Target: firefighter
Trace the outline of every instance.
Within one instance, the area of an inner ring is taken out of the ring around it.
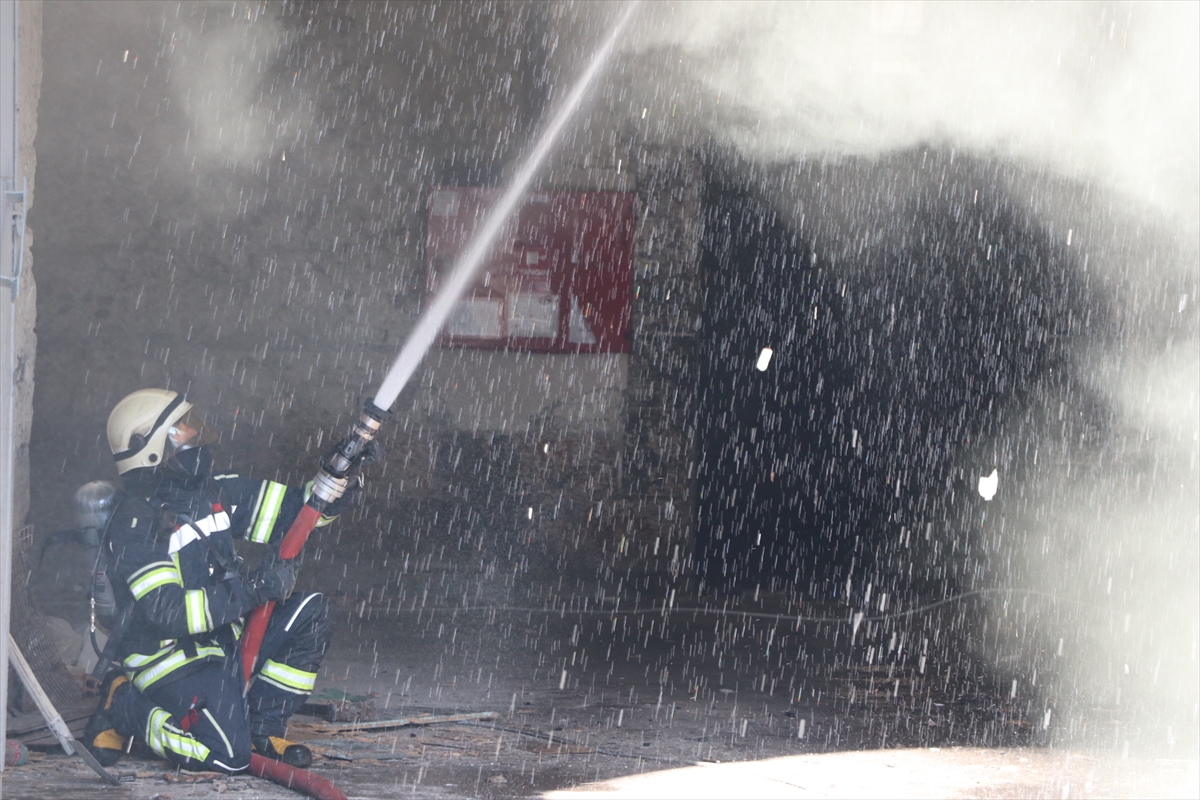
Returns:
[[[200,416],[179,393],[145,388],[122,399],[110,414],[106,431],[122,486],[115,499],[102,544],[118,605],[129,624],[114,626],[114,642],[106,650],[116,666],[101,682],[99,703],[84,733],[84,743],[103,765],[111,766],[136,738],[181,768],[236,773],[247,769],[252,751],[303,768],[312,762],[309,748],[284,739],[288,720],[311,694],[330,635],[329,605],[322,594],[292,592],[296,579],[295,563],[278,558],[278,545],[306,498],[305,491],[267,480],[252,480],[233,473],[213,474],[211,452],[203,443]],[[239,641],[243,615],[269,601],[278,602],[267,629],[248,691],[243,679]],[[245,571],[233,545],[239,538],[271,547],[256,571]],[[349,492],[322,515],[319,525],[329,524],[349,501]]]

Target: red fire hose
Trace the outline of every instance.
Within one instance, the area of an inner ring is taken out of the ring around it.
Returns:
[[[243,666],[245,681],[249,681],[255,666],[264,634],[275,604],[273,600],[255,609],[250,615],[242,643]],[[298,556],[320,516],[320,511],[307,503],[297,515],[280,546],[280,556],[285,559],[291,559]]]
[[[313,482],[311,495],[292,523],[280,545],[279,556],[289,560],[298,556],[324,510],[343,496],[369,444],[375,437],[382,422],[388,418],[388,412],[368,401],[350,436],[340,442],[337,448],[322,460],[321,467]],[[306,794],[318,800],[347,800],[346,795],[326,779],[313,773],[252,753],[250,769],[252,774]],[[275,604],[269,602],[251,612],[242,641],[243,669],[247,684],[253,675],[264,635]]]
[[[280,545],[279,556],[284,559],[292,559],[298,556],[324,510],[343,496],[365,453],[378,432],[381,424],[389,418],[388,411],[377,406],[371,401],[367,401],[363,411],[349,435],[339,443],[335,449],[322,459],[321,467],[313,481],[311,494],[293,522]],[[248,682],[253,674],[264,634],[275,604],[269,602],[251,612],[242,641],[244,679]]]
[[[312,773],[257,754],[251,754],[250,771],[255,776],[269,780],[287,788],[301,792],[317,800],[347,800],[347,796],[326,778]]]

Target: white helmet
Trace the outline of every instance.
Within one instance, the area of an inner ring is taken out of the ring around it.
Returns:
[[[159,466],[164,462],[169,430],[173,424],[182,418],[192,407],[182,396],[173,391],[157,389],[142,389],[129,394],[116,405],[108,418],[107,429],[109,444],[120,475],[132,469]]]

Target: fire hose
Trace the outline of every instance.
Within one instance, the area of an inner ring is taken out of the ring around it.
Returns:
[[[257,777],[264,778],[284,787],[301,792],[319,800],[348,800],[345,794],[326,778],[311,772],[256,754],[251,754],[250,772]]]
[[[298,556],[322,513],[345,494],[358,469],[363,456],[390,413],[367,400],[362,414],[355,424],[350,435],[343,439],[322,461],[307,501],[295,518],[280,545],[279,554],[282,559],[292,559]],[[255,775],[321,800],[346,800],[346,796],[332,783],[319,775],[252,753],[250,771]],[[276,603],[269,602],[251,612],[242,642],[244,679],[249,682],[255,668],[264,634]]]
[[[289,560],[298,557],[322,513],[344,495],[370,442],[374,440],[383,422],[389,417],[389,413],[368,400],[350,435],[345,438],[322,461],[319,471],[314,479],[310,496],[295,518],[280,545],[279,556]],[[275,604],[273,600],[254,610],[249,617],[242,644],[244,678],[248,682],[253,674],[264,634]]]
[[[324,510],[343,496],[356,473],[366,449],[388,417],[389,409],[425,354],[491,248],[568,121],[578,109],[587,90],[608,59],[637,5],[636,0],[627,4],[621,16],[541,135],[520,169],[477,230],[432,304],[427,308],[392,365],[372,401],[367,401],[363,412],[350,434],[322,462],[310,495],[280,544],[279,556],[286,560],[298,556]],[[244,678],[248,683],[254,671],[262,640],[275,603],[270,602],[251,613],[242,642]],[[321,800],[344,799],[344,795],[326,780],[327,788],[306,788],[294,782],[299,772],[323,782],[315,775],[289,767],[289,777],[263,763],[267,759],[253,758],[251,770],[273,781],[305,791]]]

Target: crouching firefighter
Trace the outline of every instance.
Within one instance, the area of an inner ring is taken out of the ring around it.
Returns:
[[[270,481],[251,480],[234,473],[212,474],[212,454],[202,443],[201,418],[179,393],[145,388],[122,399],[110,414],[106,431],[122,486],[92,495],[92,506],[109,510],[100,539],[100,552],[115,599],[116,613],[100,664],[112,666],[101,683],[99,703],[84,733],[84,744],[104,766],[113,766],[135,737],[181,768],[236,773],[248,768],[252,751],[302,768],[312,763],[309,748],[285,740],[287,722],[311,694],[331,631],[328,603],[322,594],[292,593],[296,578],[295,563],[278,558],[278,545],[305,500],[305,491]],[[243,615],[269,601],[277,601],[248,690],[243,678],[239,639]],[[235,538],[273,546],[257,570],[246,572],[234,550]],[[327,509],[318,524],[327,524],[349,504],[350,491]],[[362,464],[375,459],[376,449],[363,453]]]

